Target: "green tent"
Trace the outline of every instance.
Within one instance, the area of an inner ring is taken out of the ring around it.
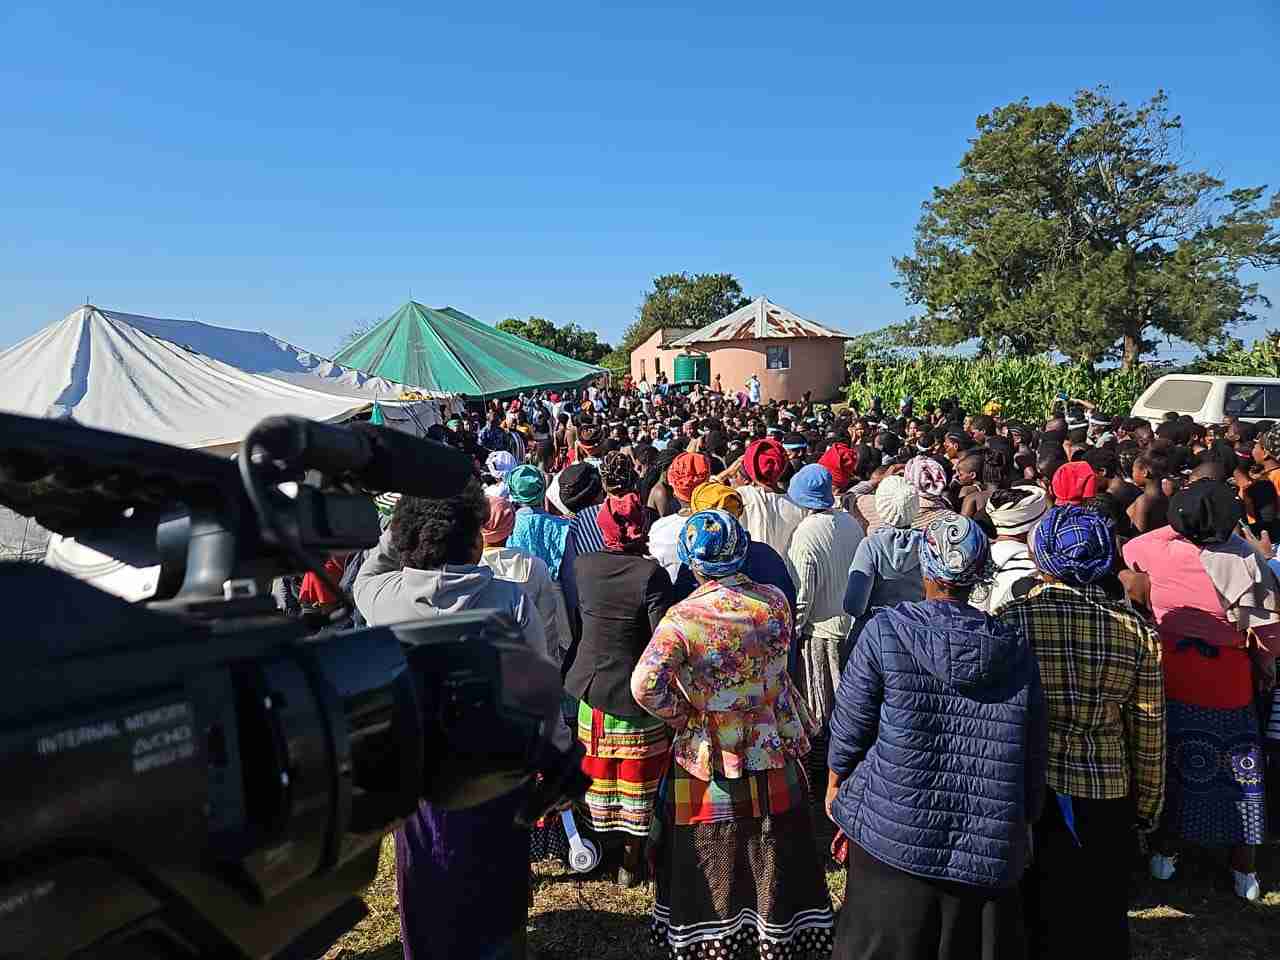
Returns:
[[[341,351],[333,360],[340,364],[423,390],[452,393],[471,398],[492,398],[538,388],[568,387],[581,384],[605,372],[601,368],[572,359],[494,328],[450,307],[433,309],[411,300],[384,321]]]

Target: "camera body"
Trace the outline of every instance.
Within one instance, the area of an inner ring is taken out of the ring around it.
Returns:
[[[130,604],[57,570],[33,564],[0,564],[0,591],[13,640],[0,688],[0,743],[9,791],[0,823],[0,957],[315,957],[364,914],[358,893],[374,878],[382,836],[425,799],[448,806],[470,806],[511,791],[541,773],[524,815],[532,820],[560,798],[586,789],[574,754],[557,752],[545,737],[558,712],[560,680],[556,665],[528,647],[511,619],[492,611],[308,637],[306,627],[277,613],[264,585],[314,549],[359,549],[378,540],[377,513],[346,476],[331,489],[302,486],[285,495],[277,482],[324,459],[332,471],[359,463],[361,443],[308,458],[309,432],[332,439],[335,428],[296,422],[274,424],[262,434],[268,447],[241,451],[266,471],[271,534],[257,521],[260,506],[239,484],[235,465],[203,455],[56,422],[0,415],[0,500],[57,531],[110,546],[113,533],[135,553],[151,532],[161,569],[155,601]],[[432,475],[436,495],[450,495],[471,466],[454,460]],[[443,461],[457,452],[427,448],[425,454]]]

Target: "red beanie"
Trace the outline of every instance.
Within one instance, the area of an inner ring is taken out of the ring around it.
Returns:
[[[1062,505],[1082,505],[1085,500],[1095,496],[1098,491],[1097,477],[1092,467],[1085,461],[1075,461],[1064,464],[1053,474],[1052,489],[1056,504]]]

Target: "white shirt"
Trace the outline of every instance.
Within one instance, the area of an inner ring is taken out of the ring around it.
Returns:
[[[974,590],[970,598],[971,605],[993,615],[1012,599],[1013,586],[1018,581],[1035,573],[1036,566],[1026,544],[1018,541],[1008,540],[997,540],[991,544],[990,550],[994,575],[990,584],[979,584]]]
[[[505,581],[520,584],[535,607],[543,624],[548,655],[557,665],[561,664],[572,640],[567,612],[560,587],[550,576],[548,568],[542,559],[513,548],[504,547],[484,547],[481,563],[493,571],[494,576]]]
[[[677,547],[678,536],[688,518],[677,513],[659,519],[652,524],[649,531],[649,555],[663,566],[674,584],[682,564],[678,556]]]
[[[744,504],[741,521],[754,542],[766,543],[781,556],[785,557],[794,531],[805,516],[804,510],[782,495],[754,486],[744,486],[736,489]]]
[[[752,403],[759,403],[761,398],[761,384],[757,377],[753,376],[747,381],[746,385],[748,389],[750,399]]]
[[[849,632],[852,619],[844,613],[843,600],[849,574],[857,548],[864,535],[859,525],[846,511],[811,511],[796,528],[785,556],[797,589],[796,634],[843,640]]]

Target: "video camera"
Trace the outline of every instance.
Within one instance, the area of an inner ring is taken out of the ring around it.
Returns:
[[[527,646],[510,617],[488,611],[398,625],[307,636],[308,628],[279,614],[267,588],[274,577],[307,570],[332,583],[314,553],[372,547],[381,530],[369,490],[438,497],[458,494],[474,471],[468,457],[446,446],[366,424],[340,427],[281,417],[264,420],[246,437],[236,461],[60,422],[0,414],[0,503],[131,565],[157,567],[153,596],[146,604],[129,603],[49,566],[0,563],[0,596],[8,641],[0,692],[0,737],[6,794],[0,805],[0,958],[316,957],[365,914],[358,894],[375,876],[382,837],[423,800],[449,807],[473,806],[522,787],[526,823],[586,788],[577,752],[556,751],[547,737],[559,713],[560,679],[556,665]]]

